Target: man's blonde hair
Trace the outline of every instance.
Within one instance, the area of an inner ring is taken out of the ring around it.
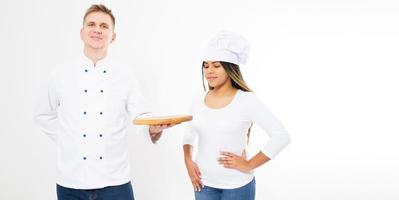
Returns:
[[[101,4],[94,4],[88,8],[85,13],[83,19],[83,24],[85,21],[87,16],[92,13],[95,12],[101,12],[110,16],[112,20],[113,26],[114,28],[115,26],[115,18],[112,12],[112,10],[108,9],[105,5]]]

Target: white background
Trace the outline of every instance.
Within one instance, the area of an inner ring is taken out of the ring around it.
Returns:
[[[184,0],[164,1],[108,1],[103,2],[115,12],[117,40],[110,50],[112,54],[135,67],[146,95],[159,113],[185,113],[194,95],[202,91],[200,58],[201,50],[212,35],[223,29],[241,33],[253,44],[248,64],[241,67],[245,78],[249,85],[281,121],[292,136],[292,142],[279,156],[256,171],[258,200],[334,200],[338,199],[379,200],[399,200],[399,126],[398,62],[399,44],[399,2],[379,0],[327,0],[213,1],[209,0],[193,1]],[[55,199],[55,146],[32,121],[36,95],[41,83],[55,64],[67,60],[83,49],[79,36],[84,11],[95,1],[31,1],[27,0],[15,1],[2,1],[0,16],[1,43],[0,48],[0,107],[0,200],[38,200]],[[192,188],[184,167],[181,140],[184,129],[184,124],[166,131],[158,145],[151,144],[129,127],[133,187],[137,199],[158,200],[193,199]],[[254,128],[251,151],[255,152],[267,138],[259,128]]]

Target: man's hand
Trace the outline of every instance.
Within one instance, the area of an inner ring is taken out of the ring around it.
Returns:
[[[159,140],[162,134],[163,130],[174,126],[175,125],[177,124],[164,124],[162,125],[150,125],[149,130],[149,132],[152,142],[155,143]]]

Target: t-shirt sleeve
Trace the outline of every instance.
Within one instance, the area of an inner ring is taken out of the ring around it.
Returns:
[[[196,107],[198,107],[200,95],[195,98],[190,107],[189,111],[189,115],[191,115],[193,116],[193,120],[186,123],[186,126],[183,138],[183,145],[186,144],[188,144],[192,146],[195,146],[196,141],[198,137],[198,135],[193,126],[193,121],[195,117],[195,113]]]
[[[256,123],[266,132],[269,137],[269,139],[264,146],[261,151],[267,156],[271,159],[273,159],[292,141],[290,136],[281,123],[270,111],[263,102],[258,99],[253,93],[248,93],[246,100],[248,101],[246,105],[249,107],[249,114],[252,121]]]

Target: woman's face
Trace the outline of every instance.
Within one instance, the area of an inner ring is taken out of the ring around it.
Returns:
[[[218,88],[222,86],[227,83],[229,83],[230,79],[228,75],[224,69],[222,65],[219,61],[205,61],[203,67],[204,74],[207,81],[210,87]]]

